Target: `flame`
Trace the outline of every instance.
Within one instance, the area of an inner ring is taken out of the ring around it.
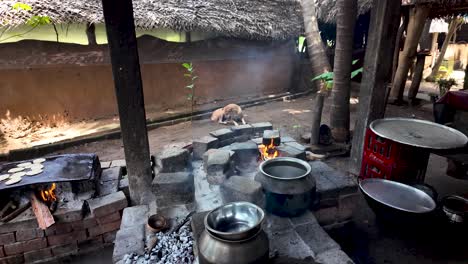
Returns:
[[[278,157],[279,153],[274,144],[274,142],[273,138],[272,138],[269,145],[265,146],[267,145],[262,144],[259,146],[259,150],[262,158],[263,160],[267,160],[272,159]]]
[[[53,183],[52,184],[50,188],[46,190],[42,190],[40,193],[41,197],[44,202],[53,202],[57,200],[57,197],[55,193],[56,185],[57,184]]]

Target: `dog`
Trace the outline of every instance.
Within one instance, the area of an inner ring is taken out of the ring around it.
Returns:
[[[224,107],[218,109],[214,111],[211,117],[211,120],[217,122],[221,124],[227,124],[231,123],[238,127],[239,123],[246,124],[246,123],[242,109],[239,105],[235,104],[229,104]]]

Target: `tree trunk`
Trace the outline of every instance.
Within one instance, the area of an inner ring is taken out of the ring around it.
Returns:
[[[458,18],[454,18],[450,23],[449,27],[448,32],[443,43],[441,50],[432,70],[430,75],[427,79],[432,81],[436,78],[439,71],[439,69],[443,61],[446,51],[451,40],[462,20]]]
[[[431,56],[432,56],[431,60],[432,60],[431,64],[431,68],[433,68],[436,60],[436,55],[438,47],[438,37],[439,33],[438,32],[434,32],[432,37],[431,52]]]
[[[429,7],[416,5],[416,6],[411,8],[409,16],[408,30],[406,40],[405,38],[404,48],[400,55],[397,70],[393,82],[390,95],[391,100],[395,103],[401,103],[403,100],[404,89],[408,75],[408,72],[412,62],[416,54],[419,39],[422,33],[425,24],[425,20],[427,19],[430,9]]]
[[[93,45],[97,45],[95,30],[95,25],[93,23],[89,23],[87,24],[86,33],[88,41],[88,45],[95,46]]]
[[[420,52],[424,51],[426,54],[418,54],[415,66],[413,71],[413,75],[411,85],[408,94],[408,98],[412,103],[416,103],[415,100],[418,93],[421,81],[422,81],[425,63],[426,55],[431,46],[430,34],[429,33],[431,21],[432,20],[428,19],[425,24],[424,29],[419,42],[420,48]]]
[[[307,45],[309,57],[311,65],[313,77],[332,70],[330,64],[326,55],[325,48],[321,38],[316,15],[316,9],[314,0],[301,0],[306,38]],[[317,90],[320,90],[321,85],[319,80],[316,83]]]
[[[465,75],[464,79],[463,90],[468,90],[468,62],[465,67]],[[1,130],[0,132],[1,134]]]
[[[309,58],[312,70],[312,77],[317,76],[332,69],[326,55],[325,49],[320,35],[316,13],[315,0],[301,0],[301,1],[306,39]],[[318,143],[319,130],[323,108],[324,95],[319,93],[316,97],[313,108],[312,115],[311,144]],[[318,92],[319,90],[320,92],[322,84],[316,80],[314,84]]]
[[[357,12],[357,0],[338,0],[337,5],[338,10],[337,21],[337,32],[334,65],[334,73],[332,95],[332,100],[330,122],[332,133],[334,140],[338,142],[345,142],[349,140],[350,114],[349,105],[351,81],[352,62],[354,30]]]
[[[400,52],[401,49],[403,45],[401,44],[403,36],[404,33],[407,28],[409,19],[408,14],[404,13],[402,16],[403,21],[398,30],[397,35],[396,43],[393,55],[392,72],[392,80],[394,78],[398,64],[398,60]]]

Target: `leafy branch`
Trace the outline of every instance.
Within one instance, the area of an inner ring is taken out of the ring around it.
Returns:
[[[195,70],[192,62],[188,63],[183,63],[182,66],[186,69],[186,73],[184,73],[184,77],[188,79],[189,83],[189,84],[184,87],[187,89],[189,89],[189,93],[187,94],[187,98],[191,103],[191,120],[193,115],[195,103],[196,103],[195,98],[195,82],[198,78],[197,74],[196,76],[195,74]]]
[[[311,79],[311,81],[313,81],[320,80],[324,85],[327,90],[332,89],[333,85],[334,72],[325,72]],[[358,75],[358,74],[363,72],[363,67],[351,72],[351,79],[352,79]],[[354,65],[360,60],[354,60],[352,63],[352,65]]]

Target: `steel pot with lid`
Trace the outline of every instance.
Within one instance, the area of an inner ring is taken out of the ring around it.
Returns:
[[[297,158],[285,157],[281,157],[262,162],[259,167],[259,171],[255,178],[255,180],[261,183],[265,196],[265,207],[267,211],[280,216],[296,216],[301,214],[311,207],[315,197],[316,185],[315,180],[311,174],[311,166],[306,162]]]
[[[265,215],[261,208],[251,203],[245,202],[234,202],[219,207],[209,212],[205,218],[205,229],[198,240],[199,260],[201,264],[226,264],[243,263],[247,264],[254,263],[267,263],[269,256],[269,244],[268,237],[262,229],[262,225]]]

